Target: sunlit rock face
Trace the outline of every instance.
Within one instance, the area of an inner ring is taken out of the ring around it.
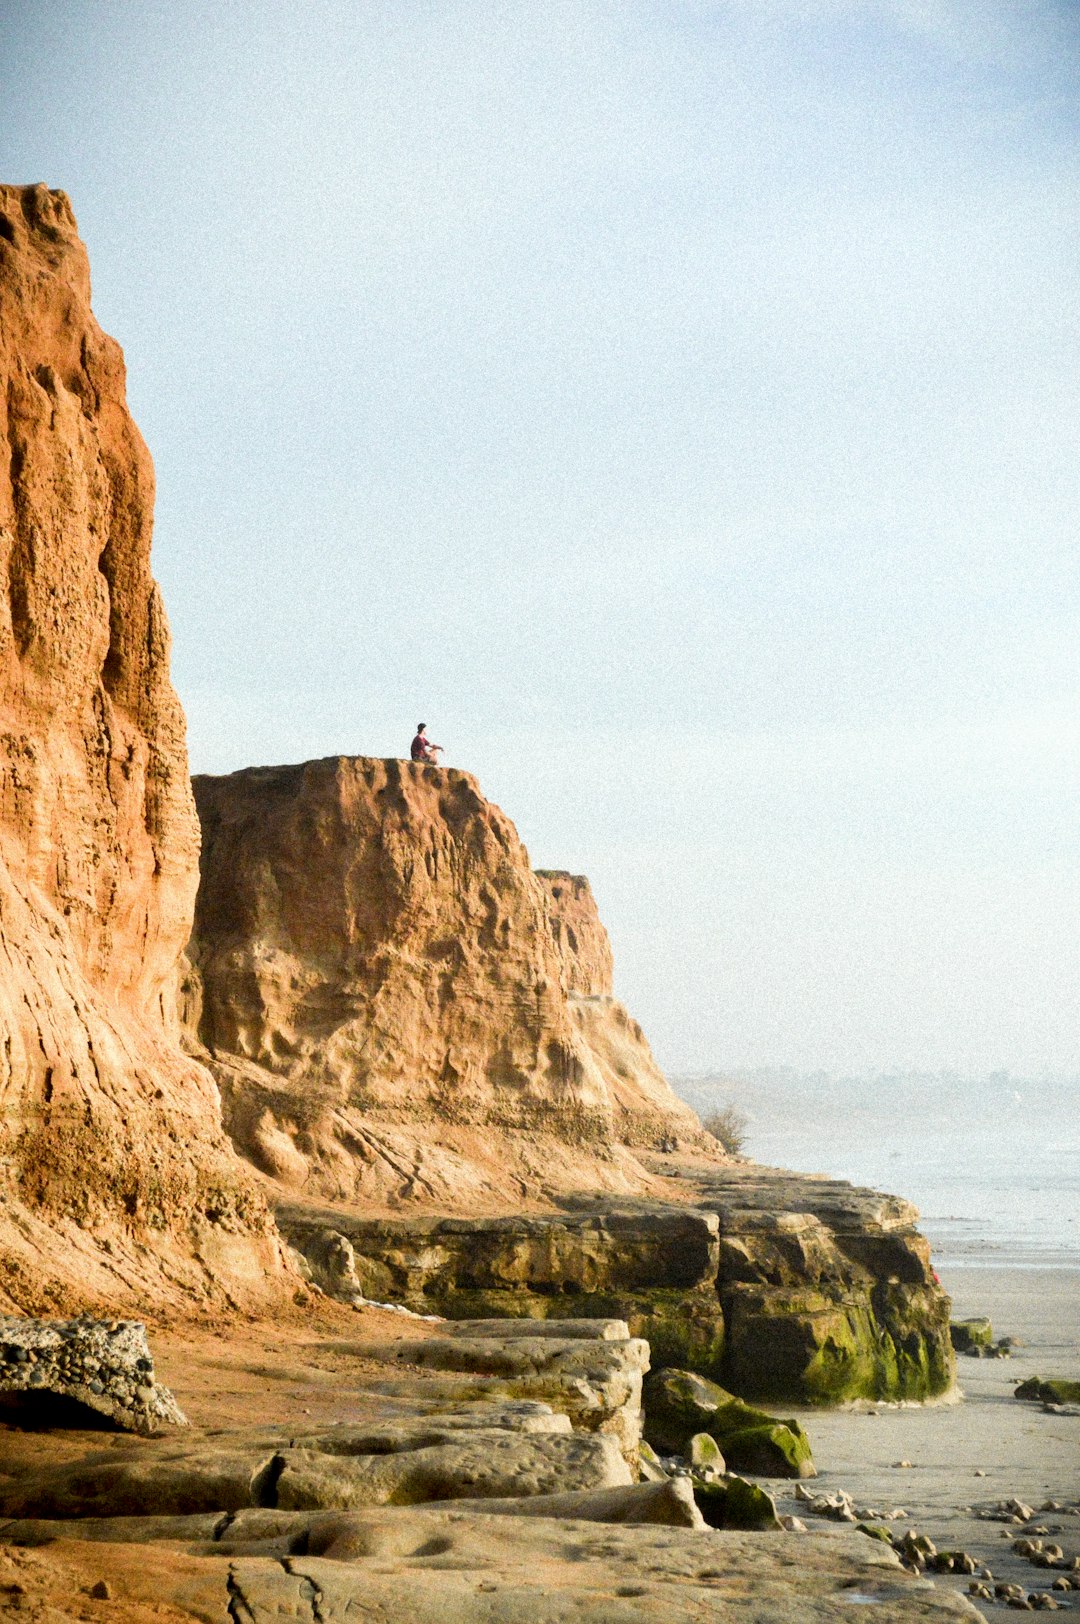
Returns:
[[[149,571],[154,479],[150,456],[126,407],[123,354],[91,315],[88,261],[66,195],[37,186],[0,188],[0,859],[0,1177],[0,1297],[25,1308],[129,1298],[134,1290],[203,1291],[209,1279],[255,1282],[275,1261],[262,1204],[222,1133],[217,1093],[210,1075],[181,1052],[176,1005],[177,968],[190,927],[198,874],[199,829],[187,773],[184,718],[169,678],[169,634],[161,597]]]
[[[404,761],[337,757],[296,766],[253,769],[194,782],[203,831],[202,875],[193,942],[192,1026],[212,1059],[234,1141],[259,1168],[289,1189],[343,1200],[428,1202],[449,1211],[529,1201],[555,1189],[629,1189],[649,1184],[635,1152],[682,1139],[705,1145],[697,1120],[669,1089],[638,1026],[610,994],[610,949],[585,881],[534,873],[512,823],[464,772]]]

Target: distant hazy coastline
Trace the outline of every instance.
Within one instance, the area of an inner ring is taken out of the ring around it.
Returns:
[[[751,1071],[734,1069],[672,1078],[676,1091],[702,1115],[733,1102],[747,1117],[746,1153],[761,1162],[827,1173],[904,1196],[917,1204],[939,1267],[1080,1267],[1080,1077],[1019,1078],[1002,1071],[978,1078],[946,1073],[885,1073],[856,1076],[773,1068]]]

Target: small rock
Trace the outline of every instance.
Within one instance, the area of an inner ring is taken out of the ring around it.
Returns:
[[[115,1593],[113,1589],[105,1579],[99,1579],[89,1589],[88,1593],[91,1598],[103,1600],[110,1600],[114,1598]]]

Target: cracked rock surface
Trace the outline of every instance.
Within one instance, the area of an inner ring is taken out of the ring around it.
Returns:
[[[124,1617],[198,1619],[208,1624],[398,1624],[645,1624],[646,1619],[676,1624],[832,1624],[870,1604],[878,1624],[932,1624],[983,1617],[966,1598],[912,1579],[884,1546],[846,1530],[814,1536],[760,1535],[648,1526],[621,1527],[546,1517],[507,1519],[458,1508],[384,1509],[308,1521],[283,1537],[279,1513],[255,1513],[241,1552],[239,1518],[218,1539],[201,1530],[188,1542],[175,1526],[168,1546],[119,1542],[107,1544],[76,1538],[33,1549],[6,1548],[24,1576],[47,1572],[72,1595],[101,1584],[125,1607],[147,1609]],[[0,1549],[0,1584],[6,1577],[4,1549]]]

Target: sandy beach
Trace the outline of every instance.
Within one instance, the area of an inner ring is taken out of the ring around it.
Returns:
[[[1054,1414],[1012,1397],[1016,1384],[1030,1376],[1080,1378],[1080,1269],[956,1267],[942,1274],[958,1319],[989,1315],[996,1336],[1016,1337],[1022,1343],[1008,1359],[958,1359],[960,1402],[926,1406],[863,1405],[838,1411],[802,1411],[820,1476],[809,1488],[830,1494],[843,1488],[861,1505],[882,1510],[902,1506],[909,1517],[892,1525],[898,1534],[911,1526],[930,1537],[940,1549],[964,1549],[990,1568],[995,1578],[1024,1585],[1027,1590],[1047,1590],[1054,1574],[1035,1568],[1011,1551],[1011,1541],[1021,1530],[978,1519],[973,1510],[1015,1496],[1037,1510],[1053,1499],[1070,1507],[1072,1512],[1041,1512],[1038,1521],[1072,1558],[1080,1554],[1080,1414]],[[821,1526],[795,1499],[791,1485],[773,1485],[782,1510],[803,1516],[809,1527]],[[939,1576],[938,1581],[966,1591],[970,1579]],[[1062,1596],[1062,1603],[1080,1610],[1080,1594]]]

